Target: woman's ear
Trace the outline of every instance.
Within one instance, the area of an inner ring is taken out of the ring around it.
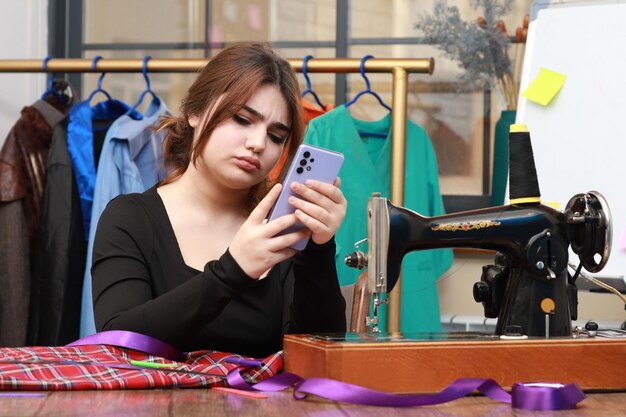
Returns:
[[[200,120],[199,116],[195,115],[191,115],[188,119],[188,122],[191,127],[195,129],[196,128],[198,127],[199,121]]]

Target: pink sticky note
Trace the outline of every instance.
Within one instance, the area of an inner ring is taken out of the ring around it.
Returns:
[[[626,225],[625,225],[623,230],[621,236],[619,243],[619,248],[623,250],[626,250]]]
[[[262,21],[260,8],[256,5],[252,4],[247,6],[247,11],[248,25],[251,29],[258,30],[262,30]]]

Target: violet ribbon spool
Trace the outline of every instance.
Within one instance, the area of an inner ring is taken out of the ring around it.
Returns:
[[[575,409],[578,402],[585,398],[584,394],[576,384],[544,383],[517,383],[512,386],[511,395],[511,406],[515,408],[529,410],[562,410]]]

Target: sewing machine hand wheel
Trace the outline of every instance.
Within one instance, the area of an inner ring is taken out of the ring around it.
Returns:
[[[567,205],[565,210],[570,228],[571,248],[578,256],[585,269],[590,272],[597,272],[603,269],[609,259],[612,241],[612,219],[609,207],[603,195],[596,191],[591,191],[587,193],[580,193],[571,198]]]

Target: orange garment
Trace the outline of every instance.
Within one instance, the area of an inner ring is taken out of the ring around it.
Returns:
[[[302,99],[303,113],[303,120],[306,126],[313,119],[324,114],[333,109],[335,106],[331,104],[325,104],[323,108],[314,105],[305,99]],[[280,159],[274,168],[269,172],[268,177],[270,183],[276,182],[285,163],[291,143],[289,143],[284,149]]]
[[[321,108],[311,103],[303,98],[302,101],[303,111],[304,109],[303,115],[303,119],[306,126],[313,119],[326,113],[330,111],[335,108],[335,105],[330,104],[326,104]]]

